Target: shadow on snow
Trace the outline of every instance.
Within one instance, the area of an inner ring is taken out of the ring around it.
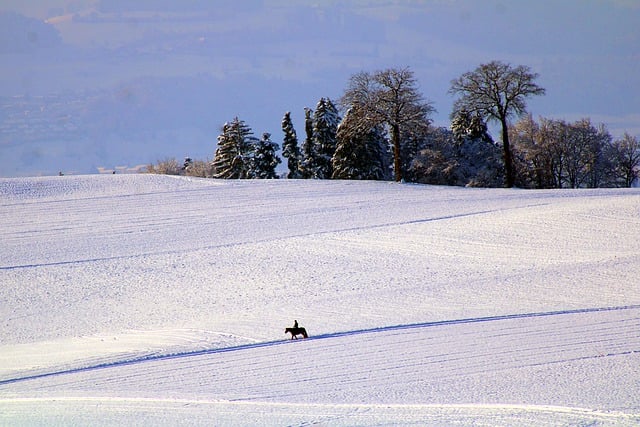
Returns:
[[[322,334],[310,337],[299,343],[342,337],[376,333],[453,325],[490,322],[497,321],[566,315],[588,313],[633,310],[640,310],[640,305],[628,305],[613,307],[589,308],[555,311],[490,316],[418,323],[380,327]],[[8,379],[0,380],[0,386],[26,381],[97,370],[131,365],[148,362],[176,359],[205,355],[239,351],[251,349],[281,345],[291,345],[291,339],[261,342],[221,348],[207,349],[169,354],[144,356],[123,361],[109,362],[88,366],[22,376]]]

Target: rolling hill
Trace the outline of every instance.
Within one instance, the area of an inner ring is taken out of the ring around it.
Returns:
[[[223,181],[147,175],[95,175],[0,179],[0,319],[0,424],[15,425],[177,425],[478,425],[637,425],[640,421],[640,189],[535,191],[455,188],[376,182],[279,180],[269,181]],[[309,331],[310,339],[291,341],[282,331],[296,319]]]

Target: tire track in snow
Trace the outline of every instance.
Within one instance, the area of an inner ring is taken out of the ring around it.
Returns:
[[[639,325],[635,325],[629,330],[616,325],[592,329],[598,331],[599,340],[575,340],[576,333],[571,331],[572,325],[564,325],[555,334],[556,338],[555,343],[549,341],[547,328],[533,331],[529,325],[522,333],[519,327],[504,327],[491,334],[487,334],[483,339],[505,342],[513,342],[499,355],[489,350],[473,356],[492,357],[505,363],[511,360],[523,361],[522,352],[531,352],[534,359],[547,352],[551,354],[557,353],[558,341],[567,348],[572,345],[579,349],[587,345],[601,345],[614,351],[606,350],[598,355],[602,357],[625,354],[640,353],[640,346],[632,350],[628,349],[629,338],[637,338],[636,332]],[[573,315],[640,310],[640,305],[591,308],[491,316],[398,325],[331,333],[319,334],[301,342],[311,343],[321,341],[324,349],[344,347],[342,343],[324,342],[340,338],[359,337],[376,341],[379,334],[396,335],[403,341],[412,336],[412,332],[418,335],[422,334],[424,329],[431,329],[452,326],[458,326],[540,318],[550,318]],[[282,340],[261,342],[228,347],[189,351],[171,354],[149,355],[127,360],[109,361],[93,365],[21,376],[0,380],[0,387],[21,382],[135,365],[173,360],[185,360],[196,357],[228,353],[240,353],[244,351],[288,345],[291,340]],[[431,362],[463,360],[469,356],[467,350],[456,353],[432,354],[427,357]],[[625,332],[622,342],[611,347],[611,335],[617,332]],[[534,343],[542,341],[546,344],[542,346],[536,344],[531,347],[526,344],[525,338],[534,339]],[[287,366],[290,362],[286,360],[277,367]],[[251,372],[251,368],[244,363],[245,372]],[[570,344],[566,344],[567,338],[575,337]],[[257,370],[263,370],[264,366],[258,365]],[[640,317],[634,319],[640,323]],[[418,366],[424,361],[417,361]],[[402,365],[410,368],[412,365]]]

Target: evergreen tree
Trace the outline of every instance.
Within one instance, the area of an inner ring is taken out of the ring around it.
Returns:
[[[322,179],[329,179],[332,175],[333,170],[332,165],[332,158],[336,148],[336,133],[340,119],[337,109],[330,99],[321,98],[318,103],[313,118],[313,146],[315,153],[315,163],[314,161],[315,178]]]
[[[218,146],[216,150],[213,162],[214,178],[227,179],[241,179],[252,178],[252,167],[253,157],[257,140],[253,137],[251,128],[243,121],[236,117],[232,122],[226,123],[223,127],[222,134],[218,136]]]
[[[423,149],[427,148],[430,135],[432,131],[431,126],[425,123],[421,126],[414,127],[406,129],[402,132],[400,140],[401,168],[403,179],[408,182],[416,182],[416,177],[413,168],[413,160],[418,156]]]
[[[440,185],[452,185],[474,187],[499,187],[503,181],[503,164],[501,158],[501,150],[483,130],[484,126],[475,120],[466,120],[456,115],[453,121],[452,130],[444,128],[434,129],[425,138],[422,148],[417,156],[413,159],[410,170],[411,177],[417,182]]]
[[[264,133],[262,138],[256,145],[254,154],[252,160],[252,169],[250,174],[253,178],[262,179],[273,179],[277,178],[275,170],[278,164],[281,163],[281,159],[276,155],[276,152],[279,148],[278,144],[271,141],[269,133]]]
[[[381,180],[387,178],[387,172],[390,162],[388,148],[388,143],[385,138],[384,129],[380,125],[369,128],[360,126],[365,122],[359,117],[355,109],[349,109],[337,129],[336,142],[336,148],[332,159],[333,179]]]
[[[478,113],[470,113],[463,109],[453,113],[451,128],[454,145],[453,154],[460,169],[461,182],[457,184],[468,186],[497,187],[504,178],[503,174],[504,168],[499,147],[495,144],[489,133],[486,123]]]
[[[239,155],[236,145],[230,137],[229,132],[230,125],[226,122],[223,126],[222,132],[217,139],[217,146],[212,164],[213,170],[213,177],[223,179],[236,178],[239,176],[239,172],[233,170],[232,165],[235,159]]]
[[[290,117],[290,112],[286,112],[282,121],[282,129],[284,133],[282,152],[283,157],[287,158],[288,173],[287,178],[294,179],[302,178],[302,173],[300,169],[301,155],[300,148],[299,150],[297,136]]]
[[[314,146],[313,131],[313,120],[312,115],[313,111],[309,108],[305,108],[305,129],[306,137],[302,149],[302,160],[300,167],[302,178],[308,179],[316,177],[316,155]]]
[[[472,114],[463,108],[462,110],[456,111],[452,114],[451,128],[454,138],[458,143],[462,143],[466,140],[480,140],[489,143],[493,143],[493,138],[489,135],[487,125],[478,113]]]
[[[418,155],[413,158],[410,169],[411,176],[414,182],[437,185],[460,185],[463,180],[460,174],[460,170],[454,150],[454,141],[452,132],[448,128],[441,127],[433,129],[424,141],[424,148],[421,149]]]

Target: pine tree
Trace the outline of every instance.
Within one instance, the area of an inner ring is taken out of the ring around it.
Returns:
[[[222,179],[237,178],[239,174],[232,167],[234,160],[238,155],[238,151],[236,146],[229,135],[229,131],[230,125],[226,122],[223,127],[222,132],[217,139],[217,146],[212,164],[214,173],[213,172],[213,177]]]
[[[333,169],[331,160],[336,148],[336,135],[338,126],[340,119],[337,109],[330,99],[321,98],[318,103],[314,114],[313,123],[313,146],[316,154],[315,159],[315,177],[321,179],[329,179],[332,175]]]
[[[314,146],[313,129],[313,120],[312,115],[313,111],[309,108],[305,108],[305,129],[306,137],[302,149],[302,160],[300,167],[302,178],[306,179],[315,178],[317,174],[316,173],[317,166],[316,165],[316,154]]]
[[[353,108],[348,110],[344,118],[338,127],[336,138],[336,148],[332,160],[333,173],[331,178],[338,179],[379,180],[386,179],[390,161],[388,147],[383,128],[379,125],[372,128],[364,128],[360,125],[365,122],[358,118],[356,112]]]
[[[253,137],[251,128],[243,121],[236,117],[232,122],[226,123],[223,127],[222,134],[218,136],[218,146],[216,150],[213,162],[214,178],[225,179],[241,179],[252,178],[251,164],[253,160],[254,153],[257,140]]]
[[[264,133],[261,140],[256,145],[255,152],[252,160],[252,169],[250,174],[253,178],[262,179],[273,179],[277,178],[275,170],[278,164],[281,163],[281,159],[275,154],[279,147],[278,145],[270,140],[271,135],[268,133]]]
[[[487,125],[478,113],[472,114],[464,109],[459,111],[455,111],[452,116],[451,127],[455,141],[461,143],[465,140],[481,140],[488,143],[493,143],[493,138],[489,135]]]
[[[454,185],[492,187],[499,186],[503,176],[503,167],[500,157],[500,151],[489,134],[487,125],[478,113],[473,114],[463,109],[452,113],[451,131],[453,138],[452,149],[450,155],[456,166],[456,175],[458,180]]]
[[[282,152],[283,157],[287,158],[288,173],[287,178],[294,179],[302,178],[302,173],[300,169],[301,155],[300,148],[299,150],[297,136],[290,117],[290,112],[286,112],[282,121],[282,129],[284,133]]]

